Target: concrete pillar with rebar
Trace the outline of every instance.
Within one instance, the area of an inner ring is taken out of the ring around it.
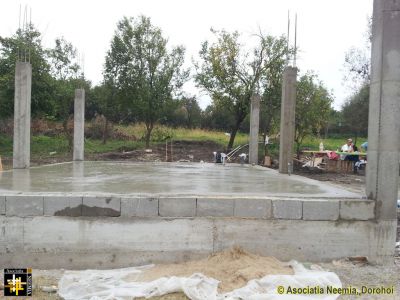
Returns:
[[[75,89],[74,112],[74,128],[73,151],[73,161],[84,161],[84,133],[85,111],[85,89]]]
[[[32,68],[30,62],[16,62],[15,78],[14,111],[14,125],[13,148],[13,168],[18,169],[29,168],[30,164],[30,137],[31,115],[31,96],[32,74]]]
[[[293,164],[293,150],[295,131],[295,117],[296,95],[297,68],[289,66],[285,68],[283,75],[282,90],[281,119],[280,126],[280,142],[279,165],[279,172],[282,173],[287,174],[292,172]]]
[[[400,0],[374,0],[374,5],[372,29],[371,80],[370,85],[369,120],[368,129],[368,161],[366,179],[366,194],[369,199],[376,201],[376,220],[386,229],[379,233],[379,237],[384,240],[381,247],[387,255],[394,254],[397,218],[396,213],[396,201],[398,197],[400,126],[400,7]]]

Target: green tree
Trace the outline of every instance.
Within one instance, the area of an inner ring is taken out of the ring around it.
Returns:
[[[364,47],[358,48],[354,47],[347,51],[345,57],[345,64],[344,64],[346,73],[345,80],[352,83],[353,95],[346,101],[342,107],[343,124],[348,133],[355,134],[355,143],[359,134],[367,135],[368,123],[369,99],[370,69],[370,60],[372,31],[372,21],[370,17],[368,20],[368,28],[365,35]]]
[[[260,127],[262,131],[264,141],[266,136],[272,134],[274,129],[278,129],[278,131],[281,111],[282,85],[283,70],[284,70],[286,63],[286,59],[285,55],[287,52],[286,40],[284,38],[280,38],[271,43],[270,50],[273,58],[269,64],[269,68],[262,78],[264,89],[261,100],[261,105]],[[268,145],[265,145],[264,150],[265,155],[267,155],[268,149]]]
[[[198,86],[202,88],[209,93],[214,102],[215,106],[228,110],[234,115],[235,121],[233,125],[230,129],[231,133],[228,145],[228,149],[232,148],[237,132],[248,114],[252,95],[256,92],[263,89],[262,85],[265,81],[260,80],[269,71],[276,60],[286,56],[286,48],[281,52],[273,50],[276,44],[285,43],[283,38],[276,38],[272,36],[260,34],[255,36],[257,40],[257,45],[248,52],[240,41],[240,34],[236,31],[232,33],[223,30],[219,31],[211,30],[216,37],[217,41],[211,44],[207,41],[203,43],[200,52],[201,64],[195,63],[197,73],[195,77]]]
[[[321,129],[325,127],[332,109],[331,105],[333,102],[333,98],[314,73],[308,73],[302,76],[301,76],[297,83],[297,94],[295,114],[295,139],[297,156],[299,155],[301,146],[305,137],[314,133],[320,134]]]
[[[89,98],[88,104],[91,118],[101,114],[104,118],[104,122],[102,130],[101,128],[102,136],[102,143],[105,145],[109,137],[109,134],[112,130],[112,122],[123,122],[125,115],[121,108],[121,102],[119,98],[118,89],[109,81],[104,81],[101,85],[95,86],[92,90],[92,96],[90,100]]]
[[[120,88],[125,103],[129,112],[137,115],[139,120],[143,121],[146,126],[146,147],[149,147],[151,134],[155,124],[162,117],[165,106],[170,101],[177,95],[179,90],[187,79],[189,75],[189,71],[182,68],[185,50],[182,46],[175,47],[168,51],[167,48],[167,39],[162,36],[161,29],[151,24],[150,18],[143,16],[139,16],[136,20],[132,18],[124,18],[118,23],[116,32],[111,43],[111,48],[106,57],[106,62],[105,75],[114,72],[110,77],[114,78],[113,84]],[[110,62],[108,67],[107,61]]]
[[[366,136],[368,133],[368,124],[369,102],[369,85],[365,84],[362,88],[349,99],[345,103],[342,107],[342,111],[344,124],[350,132],[355,135],[355,144],[357,141],[357,137],[361,135]]]
[[[0,117],[8,117],[12,115],[14,110],[15,66],[18,57],[23,57],[22,60],[30,61],[32,65],[32,79],[31,102],[31,111],[33,116],[54,116],[56,108],[56,104],[52,96],[52,90],[51,83],[52,79],[50,73],[50,66],[47,59],[47,51],[42,45],[40,32],[31,24],[24,30],[19,29],[12,37],[0,37]]]
[[[217,106],[213,103],[208,106],[202,113],[202,117],[201,126],[202,128],[219,130],[228,131],[234,126],[235,122],[235,117],[233,113],[229,110],[225,109],[221,106]]]
[[[190,129],[193,128],[199,127],[201,122],[201,115],[202,111],[195,97],[184,97],[182,100],[182,106],[186,112],[187,117],[186,118],[185,126]]]
[[[86,84],[83,78],[83,74],[80,71],[80,67],[77,61],[77,51],[71,43],[62,38],[57,38],[55,41],[55,47],[49,50],[49,57],[51,65],[51,73],[53,77],[52,87],[53,91],[53,95],[56,100],[57,110],[57,118],[63,122],[63,130],[68,140],[70,149],[72,149],[73,143],[73,138],[68,126],[68,122],[72,114],[73,108],[74,90],[79,87],[83,88]]]

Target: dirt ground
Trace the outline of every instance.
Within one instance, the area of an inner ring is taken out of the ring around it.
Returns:
[[[207,258],[195,261],[190,261],[179,264],[156,265],[155,267],[144,271],[137,279],[139,281],[149,282],[162,277],[173,276],[184,277],[188,277],[195,273],[201,273],[209,277],[216,279],[220,281],[218,288],[218,292],[228,292],[246,285],[251,279],[259,279],[267,275],[278,275],[282,274],[293,275],[293,270],[278,260],[272,257],[265,257],[252,254],[240,248],[234,248],[229,250],[224,251],[211,255]]]
[[[328,263],[323,263],[319,264],[324,270],[335,272],[339,277],[344,287],[350,286],[360,288],[363,286],[374,287],[384,286],[385,287],[394,287],[396,294],[392,296],[377,296],[365,295],[354,298],[354,296],[342,296],[338,299],[350,300],[351,299],[391,299],[395,300],[400,299],[400,259],[399,256],[394,264],[382,266],[372,265],[365,263],[354,263],[345,259]],[[62,298],[57,295],[56,288],[59,280],[64,272],[64,270],[33,270],[33,297],[28,299],[52,300],[54,299],[61,300]],[[247,258],[238,264],[233,261],[233,266],[229,267],[231,271],[236,269],[236,276],[240,270],[244,271],[249,270],[245,265],[250,261],[250,264],[260,262],[262,262],[258,269],[262,268],[266,266],[270,268],[269,271],[273,270],[277,267],[278,270],[283,268],[275,265],[280,262],[270,258]],[[189,264],[189,268],[198,264],[200,268],[204,268],[205,264],[200,262],[190,262],[173,266],[170,268],[175,275],[181,271],[185,273],[184,268]],[[153,300],[185,300],[189,299],[182,293],[176,293],[163,296],[150,298]],[[163,275],[170,266],[166,265],[160,265],[154,271],[149,274],[145,275],[150,277],[157,273]],[[43,287],[50,288],[54,288],[54,292],[48,292],[42,291]],[[218,268],[218,264],[217,260],[211,258],[211,263],[217,263],[216,268]],[[304,263],[305,267],[310,267],[311,263]],[[235,274],[231,274],[230,278],[235,278]],[[260,277],[264,274],[259,274],[255,277]],[[0,279],[3,283],[2,273]],[[0,299],[7,299],[4,297],[0,297]],[[144,298],[139,298],[139,300],[144,300]],[[285,273],[288,270],[283,269]],[[191,271],[187,269],[186,273]]]
[[[344,188],[352,191],[362,193],[365,188],[365,175],[354,174],[330,173],[318,170],[312,171],[304,169],[297,169],[293,174],[299,175],[313,179],[317,180],[331,183],[339,185]]]
[[[160,144],[151,147],[152,152],[146,152],[145,149],[132,150],[127,148],[122,147],[117,151],[105,153],[95,153],[85,154],[85,159],[95,161],[99,160],[103,161],[114,160],[125,160],[139,162],[153,162],[176,161],[198,162],[202,161],[207,162],[213,162],[213,151],[223,151],[223,147],[215,142],[209,141],[177,141],[172,142],[172,158],[171,155],[171,145],[169,142],[166,156],[166,144]],[[31,157],[31,166],[34,166],[71,161],[73,156],[70,154],[63,156],[57,156],[35,157]],[[5,170],[12,168],[12,157],[2,157],[2,163]]]
[[[173,141],[171,147],[171,143],[165,144],[159,144],[152,147],[152,152],[147,152],[143,149],[130,151],[128,150],[120,149],[123,151],[93,155],[92,160],[119,160],[142,161],[177,161],[200,162],[200,161],[209,162],[213,162],[213,151],[222,151],[222,147],[218,144],[210,141]]]

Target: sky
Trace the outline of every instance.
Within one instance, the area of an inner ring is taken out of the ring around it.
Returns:
[[[251,35],[260,29],[265,33],[277,36],[287,33],[287,15],[289,9],[293,19],[296,12],[298,17],[297,44],[300,50],[297,59],[297,65],[301,74],[312,69],[332,93],[335,99],[334,106],[338,110],[352,91],[344,80],[344,53],[352,47],[363,47],[365,43],[365,35],[367,27],[367,20],[372,14],[372,0],[199,0],[116,0],[110,1],[78,0],[32,0],[24,2],[13,0],[0,0],[0,36],[11,36],[18,27],[20,6],[28,5],[32,11],[32,21],[43,35],[43,44],[47,47],[53,47],[55,38],[63,36],[67,40],[73,43],[84,56],[84,68],[86,77],[96,85],[101,81],[105,54],[108,49],[118,21],[124,16],[135,17],[142,14],[151,17],[152,23],[162,29],[164,36],[168,37],[170,45],[182,45],[186,47],[186,65],[190,66],[193,59],[198,60],[198,53],[202,42],[211,38],[210,28],[242,32],[242,41],[252,40]],[[203,109],[211,101],[206,93],[195,87],[191,80],[184,87],[185,92],[198,98]]]

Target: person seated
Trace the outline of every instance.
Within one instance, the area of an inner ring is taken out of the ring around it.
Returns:
[[[352,139],[348,138],[350,139],[347,139],[346,145],[345,143],[341,148],[341,152],[354,152],[353,143]]]
[[[354,162],[353,170],[354,174],[357,174],[358,172],[358,168],[359,156],[357,155],[347,155],[345,159],[345,160]],[[353,152],[358,153],[358,148],[354,143],[353,146]]]
[[[354,152],[353,146],[353,142],[352,139],[348,138],[346,144],[343,145],[340,150],[342,151],[340,152],[347,152],[351,153]],[[347,158],[348,156],[344,154],[341,154],[341,160],[347,160]]]

